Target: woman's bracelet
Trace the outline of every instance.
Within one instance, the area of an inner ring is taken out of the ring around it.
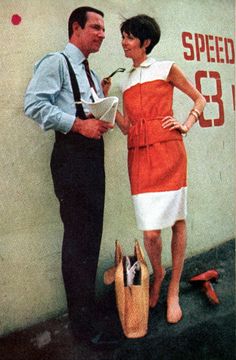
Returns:
[[[195,108],[191,110],[190,113],[191,114],[195,117],[195,122],[197,122],[199,118],[200,114],[199,110]]]

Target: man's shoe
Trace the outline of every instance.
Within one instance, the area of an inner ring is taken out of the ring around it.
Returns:
[[[70,330],[75,342],[78,343],[89,343],[91,338],[91,334],[95,333],[93,327],[89,326],[89,324],[88,323],[80,324],[82,323],[78,324],[71,323],[70,326]]]

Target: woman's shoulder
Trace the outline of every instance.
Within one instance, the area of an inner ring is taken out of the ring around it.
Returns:
[[[165,70],[166,69],[170,70],[170,69],[174,63],[174,61],[170,60],[157,60],[153,58],[150,58],[151,66],[154,67],[160,68]]]
[[[170,60],[157,60],[153,58],[149,58],[149,61],[150,65],[147,69],[148,72],[153,74],[153,77],[157,79],[166,80],[172,67],[174,63],[174,61]]]
[[[150,81],[159,80],[167,80],[169,73],[171,68],[175,61],[167,60],[157,60],[153,58],[149,57],[140,65],[138,69],[132,68],[124,73],[121,85],[121,91],[123,92],[129,88],[141,82],[142,83]]]

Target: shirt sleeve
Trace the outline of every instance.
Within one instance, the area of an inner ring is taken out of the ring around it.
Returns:
[[[25,95],[24,106],[25,114],[37,122],[41,128],[45,131],[52,129],[64,133],[69,132],[75,120],[75,116],[65,111],[59,106],[57,100],[63,86],[64,72],[63,60],[61,55],[55,53],[53,54],[48,54],[35,65],[34,75],[29,84]]]

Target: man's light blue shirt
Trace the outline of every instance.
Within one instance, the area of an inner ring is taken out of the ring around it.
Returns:
[[[51,129],[65,133],[69,132],[74,122],[75,118],[76,110],[67,63],[64,57],[60,52],[48,54],[35,64],[33,77],[28,86],[25,96],[24,108],[27,115],[38,123],[42,129],[46,131]],[[75,72],[81,95],[81,98],[87,101],[91,101],[91,95],[90,88],[83,63],[85,59],[84,55],[77,47],[70,43],[68,43],[63,52],[68,58]],[[92,77],[99,97],[104,97],[98,76],[91,70]],[[89,113],[88,109],[83,105],[85,113]]]

